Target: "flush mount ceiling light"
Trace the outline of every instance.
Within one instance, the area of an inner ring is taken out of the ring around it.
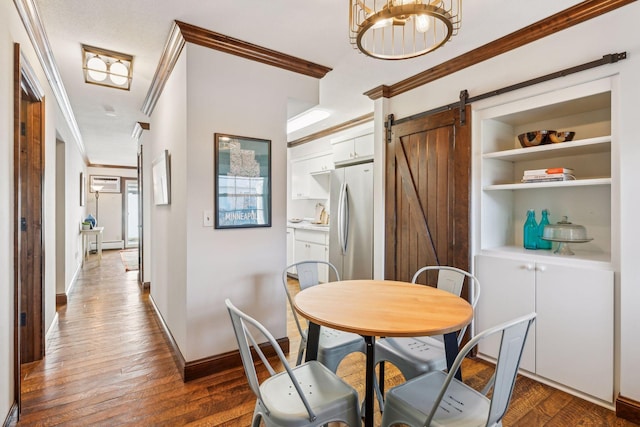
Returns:
[[[83,69],[85,78],[85,82],[105,86],[126,90],[130,89],[132,74],[133,56],[90,46],[86,45],[82,45],[83,61]]]
[[[330,114],[328,111],[320,109],[310,109],[292,118],[287,121],[287,134],[289,134],[303,128],[311,125],[327,118]]]
[[[391,60],[407,59],[423,55],[440,47],[452,37],[456,35],[461,26],[462,14],[462,0],[350,0],[350,14],[349,18],[351,43],[366,55],[376,58]]]

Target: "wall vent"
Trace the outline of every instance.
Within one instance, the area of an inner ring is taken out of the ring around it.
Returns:
[[[120,176],[100,176],[92,175],[91,178],[90,192],[95,192],[96,187],[100,188],[98,192],[105,193],[120,193]]]

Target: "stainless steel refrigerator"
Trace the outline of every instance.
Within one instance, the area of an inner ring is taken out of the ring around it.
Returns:
[[[330,202],[330,222],[329,261],[336,266],[342,280],[363,279],[373,279],[373,162],[362,163],[362,164],[339,166],[331,173]],[[335,280],[333,273],[329,280]]]

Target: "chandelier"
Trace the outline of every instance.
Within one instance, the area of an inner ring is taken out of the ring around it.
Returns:
[[[350,0],[350,13],[349,18],[351,43],[365,54],[375,58],[391,60],[406,59],[423,55],[440,47],[459,31],[461,25],[462,15],[462,0]]]

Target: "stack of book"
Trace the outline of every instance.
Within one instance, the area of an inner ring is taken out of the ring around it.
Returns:
[[[523,175],[522,182],[525,183],[538,182],[561,181],[574,180],[575,178],[573,169],[569,168],[563,168],[554,168],[530,170],[525,170]]]

